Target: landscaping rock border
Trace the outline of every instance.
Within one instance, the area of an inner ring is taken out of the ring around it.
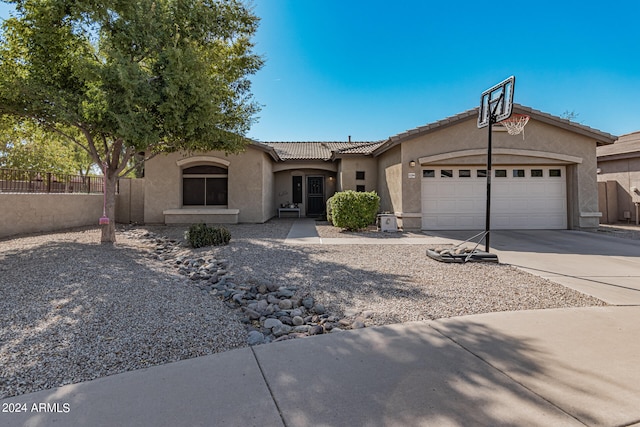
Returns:
[[[341,317],[327,312],[325,306],[308,293],[300,295],[296,286],[284,286],[265,279],[256,279],[244,282],[239,280],[230,270],[229,260],[218,259],[210,254],[206,256],[195,256],[185,243],[175,239],[164,237],[148,231],[128,230],[123,232],[129,237],[137,238],[153,246],[149,257],[163,262],[185,277],[186,282],[199,288],[203,296],[210,296],[219,298],[230,308],[238,310],[241,315],[241,320],[247,327],[249,345],[257,345],[297,338],[338,332],[349,329],[357,329],[366,327],[366,318],[361,316]]]

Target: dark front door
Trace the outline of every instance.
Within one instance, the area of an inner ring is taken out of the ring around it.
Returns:
[[[324,193],[324,177],[320,176],[311,176],[307,178],[307,216],[320,216],[325,212]]]

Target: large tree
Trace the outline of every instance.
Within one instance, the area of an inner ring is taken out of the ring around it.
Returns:
[[[86,176],[91,170],[94,162],[89,153],[69,141],[58,133],[48,131],[31,120],[6,116],[0,116],[0,167],[14,169]],[[66,133],[72,133],[75,129],[68,129]]]
[[[262,66],[262,59],[252,52],[251,38],[257,29],[258,19],[241,0],[113,0],[108,2],[91,0],[11,0],[16,8],[16,16],[4,21],[0,43],[0,113],[27,118],[50,131],[56,132],[88,152],[96,163],[102,167],[106,177],[107,215],[113,220],[102,229],[101,242],[115,242],[114,222],[116,183],[138,153],[144,152],[147,158],[161,152],[213,150],[239,152],[246,144],[245,135],[258,108],[251,96],[248,77]]]

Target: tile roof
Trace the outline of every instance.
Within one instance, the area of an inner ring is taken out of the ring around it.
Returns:
[[[330,142],[312,141],[310,142],[262,142],[262,144],[272,147],[282,160],[330,160],[335,153],[339,153],[346,152],[358,154],[370,154],[373,150],[379,146],[380,142]]]
[[[339,154],[357,154],[368,155],[372,153],[373,151],[384,143],[384,141],[376,141],[378,142],[355,143],[356,145],[355,147],[352,143],[351,146],[338,150],[334,153]]]
[[[355,154],[360,155],[372,155],[376,156],[407,139],[455,124],[461,121],[476,118],[478,113],[478,108],[474,108],[450,117],[394,135],[385,140],[371,142],[342,142],[338,141],[330,142],[315,141],[281,142],[259,142],[262,146],[271,148],[280,160],[320,160],[327,161],[343,155]],[[529,107],[514,103],[513,109],[514,113],[527,114],[539,121],[545,122],[594,139],[597,141],[598,146],[611,144],[617,139],[614,135],[534,109]],[[640,131],[629,135],[636,135],[638,140],[637,144],[640,145]],[[620,141],[613,145],[619,145]]]
[[[634,132],[620,136],[614,144],[606,146],[597,147],[597,155],[599,159],[612,156],[636,157],[640,157],[640,131]]]

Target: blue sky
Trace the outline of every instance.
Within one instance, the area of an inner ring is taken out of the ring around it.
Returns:
[[[343,141],[350,135],[354,141],[378,140],[477,107],[481,92],[511,75],[516,75],[515,102],[555,115],[570,111],[577,113],[577,122],[617,135],[640,130],[640,3],[633,1],[616,2],[615,7],[581,1],[491,2],[459,0],[455,2],[356,0],[254,0],[255,13],[262,19],[254,50],[265,57],[266,65],[252,78],[255,100],[264,106],[248,136],[263,141]],[[7,16],[6,6],[0,3],[0,16]]]
[[[256,40],[256,51],[265,56],[266,65],[254,78],[253,91],[257,100],[264,105],[259,122],[251,129],[250,136],[263,141],[284,140],[346,140],[349,134],[355,140],[378,140],[478,106],[481,92],[511,75],[516,75],[515,102],[556,115],[570,110],[578,114],[576,121],[616,135],[640,130],[640,3],[633,1],[616,2],[616,7],[580,1],[490,2],[476,1],[437,2],[432,1],[256,0],[255,11],[262,21]]]

